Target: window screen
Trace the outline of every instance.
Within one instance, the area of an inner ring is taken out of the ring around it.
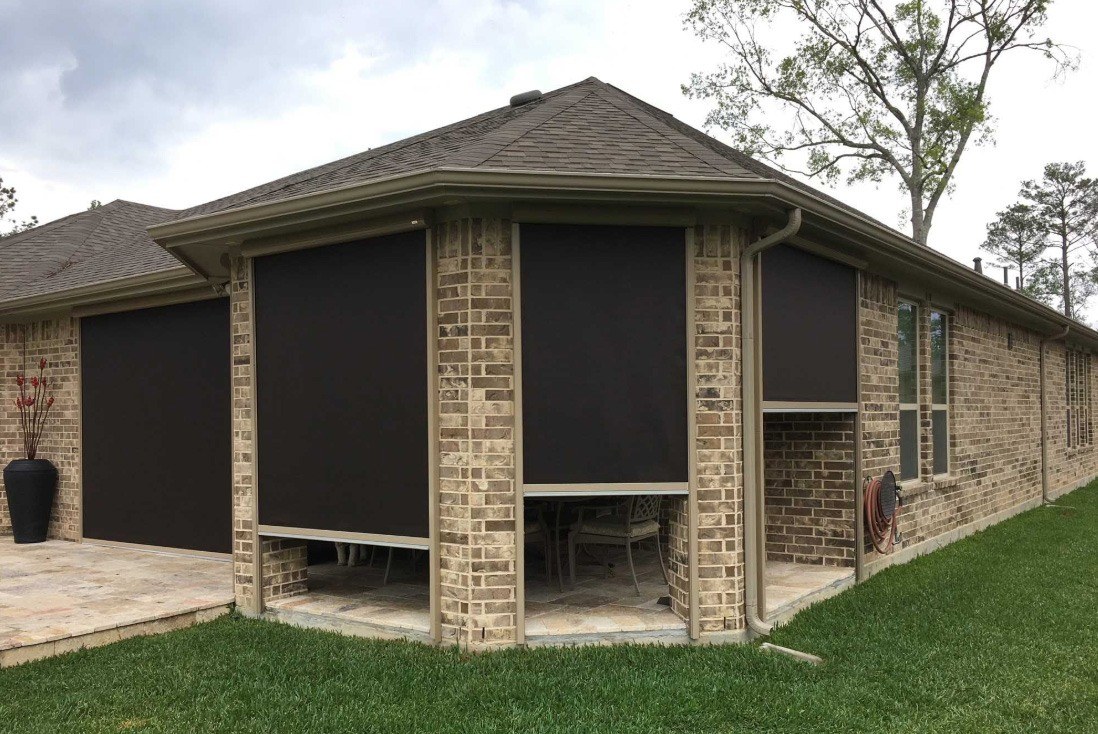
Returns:
[[[531,484],[687,482],[687,432],[685,232],[680,228],[547,225],[522,225],[520,245],[524,483]]]
[[[764,399],[768,401],[857,403],[856,324],[855,272],[853,268],[788,245],[779,245],[762,253],[761,276],[763,379]]]
[[[257,440],[259,512],[261,524],[428,538],[428,402],[425,232],[419,231],[263,257],[254,260],[257,392]]]

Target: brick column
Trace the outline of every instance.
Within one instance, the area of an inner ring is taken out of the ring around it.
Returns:
[[[49,530],[50,539],[78,540],[81,532],[80,479],[79,322],[74,318],[63,317],[21,325],[6,325],[0,335],[0,466],[24,456],[15,400],[15,378],[19,373],[29,377],[37,374],[39,360],[45,358],[48,363],[46,377],[51,383],[50,393],[55,399],[39,448],[38,457],[50,460],[57,467],[59,475],[57,496],[54,503]],[[0,533],[11,533],[6,501],[0,479]]]
[[[258,525],[256,498],[254,438],[253,434],[255,402],[251,267],[248,260],[238,257],[232,259],[230,283],[230,323],[232,374],[233,529],[234,590],[237,607],[247,611],[257,610],[256,583],[255,531]],[[262,564],[262,598],[264,602],[277,598],[307,591],[307,558],[305,541],[289,539],[269,539],[261,542],[259,551]]]
[[[437,264],[437,288],[440,458],[440,603],[443,639],[472,649],[517,641],[517,572],[514,426],[513,321],[511,271],[511,225],[506,219],[463,219],[439,225],[434,230]]]
[[[740,302],[739,259],[745,236],[743,231],[728,225],[696,227],[694,237],[694,320],[696,461],[699,522],[699,588],[700,628],[703,633],[744,629],[742,425],[742,410],[739,317]],[[671,565],[673,610],[686,617],[687,586],[685,532],[676,530],[686,519],[673,517]]]

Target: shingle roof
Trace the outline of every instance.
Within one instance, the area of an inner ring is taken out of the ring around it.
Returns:
[[[181,217],[191,217],[366,182],[380,177],[447,167],[526,171],[579,172],[768,179],[757,163],[677,121],[673,117],[597,79],[591,78],[546,94],[536,101],[517,107],[502,107],[457,123],[292,175],[179,212]]]
[[[174,218],[176,211],[117,199],[97,208],[66,217],[0,240],[0,301],[59,292],[129,276],[144,275],[181,267],[180,262],[154,242],[147,233],[147,227]]]

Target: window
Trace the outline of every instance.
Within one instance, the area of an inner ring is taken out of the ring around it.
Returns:
[[[1069,447],[1087,446],[1091,444],[1093,436],[1090,414],[1090,354],[1068,349],[1066,355],[1067,422],[1067,439]]]
[[[900,479],[916,479],[919,474],[919,442],[918,355],[918,307],[910,302],[900,302],[898,308],[899,394],[900,420]]]
[[[949,415],[948,404],[949,400],[948,379],[948,315],[939,311],[931,311],[930,318],[931,395],[932,409],[932,468],[935,475],[947,474],[949,470]]]

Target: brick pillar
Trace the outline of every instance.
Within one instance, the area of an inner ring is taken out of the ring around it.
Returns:
[[[55,399],[39,448],[38,457],[50,460],[57,467],[59,475],[57,496],[54,503],[49,530],[50,539],[79,540],[81,531],[80,478],[79,321],[72,318],[63,317],[21,325],[6,325],[0,335],[0,377],[3,387],[0,391],[0,466],[24,455],[21,436],[18,426],[18,411],[14,403],[15,378],[19,373],[29,377],[37,374],[39,360],[45,358],[48,363],[46,377],[51,383],[50,393]],[[0,533],[9,534],[11,530],[2,484],[0,479]]]
[[[474,648],[513,643],[517,640],[517,571],[514,427],[513,320],[511,272],[511,228],[509,220],[473,218],[450,222],[436,226],[439,404],[440,458],[440,603],[443,639]]]
[[[255,532],[258,524],[256,513],[255,459],[253,429],[255,402],[251,266],[248,260],[237,257],[232,260],[230,283],[230,324],[232,371],[233,531],[234,590],[237,607],[251,612],[257,609],[256,582]],[[262,600],[266,601],[306,591],[307,585],[306,541],[286,539],[262,540],[259,552],[262,563]]]
[[[745,236],[739,228],[723,225],[696,227],[694,237],[694,307],[695,411],[698,509],[699,513],[699,580],[700,629],[703,633],[742,629],[745,625],[742,522],[743,502],[740,339],[739,328],[739,259]],[[672,608],[685,617],[688,586],[686,568],[685,530],[675,530],[675,524],[685,524],[685,517],[678,517],[672,527]]]

